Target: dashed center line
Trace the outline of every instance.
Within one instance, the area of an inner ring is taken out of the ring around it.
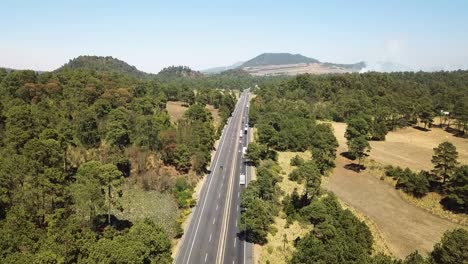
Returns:
[[[213,224],[215,224],[216,218],[213,219]]]
[[[212,233],[211,233],[209,238],[209,242],[211,242],[212,237]]]
[[[204,261],[206,264],[207,260],[207,252],[205,256],[205,261]]]

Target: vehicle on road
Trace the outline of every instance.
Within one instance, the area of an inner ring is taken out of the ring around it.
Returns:
[[[242,151],[244,158],[246,156],[247,152],[247,147],[243,147]]]
[[[241,129],[239,136],[241,139],[243,136],[243,131]]]
[[[246,183],[246,178],[245,174],[240,174],[240,179],[239,184],[241,185],[245,185]]]

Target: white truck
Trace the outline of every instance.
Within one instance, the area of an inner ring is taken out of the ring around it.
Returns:
[[[243,131],[241,129],[240,132],[239,137],[242,138],[243,136]]]
[[[246,178],[245,174],[240,174],[240,179],[239,184],[241,185],[245,185],[246,183]]]

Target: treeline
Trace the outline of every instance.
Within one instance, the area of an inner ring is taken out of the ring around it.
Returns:
[[[430,171],[423,170],[418,173],[413,172],[409,168],[403,169],[399,167],[387,166],[385,169],[385,176],[392,177],[396,182],[395,188],[402,190],[407,193],[419,198],[424,196],[431,191],[440,193],[443,197],[440,202],[448,209],[460,213],[468,213],[468,165],[460,165],[457,160],[458,153],[454,145],[447,141],[440,144],[434,150],[434,154],[431,160],[435,167]]]
[[[430,127],[435,116],[440,116],[444,126],[449,129],[456,128],[462,134],[466,133],[468,122],[468,71],[456,71],[455,72],[379,73],[374,72],[361,74],[320,75],[301,75],[281,81],[274,81],[266,82],[257,93],[263,96],[265,100],[270,101],[276,98],[281,98],[314,105],[312,116],[322,119],[329,119],[342,122],[354,117],[359,114],[368,116],[376,129],[382,130],[377,135],[376,140],[383,140],[386,132],[396,128],[411,125]]]
[[[167,169],[164,175],[152,175],[160,181],[153,186],[151,181],[145,182],[143,188],[171,191],[182,209],[193,206],[191,181],[183,175],[190,171],[194,173],[202,173],[210,160],[210,153],[216,136],[210,112],[205,109],[205,104],[209,103],[220,109],[223,118],[227,118],[235,106],[235,97],[228,91],[201,89],[195,94],[192,87],[173,84],[164,84],[156,80],[142,80],[122,74],[82,70],[65,69],[52,73],[38,74],[32,71],[0,71],[0,238],[0,262],[5,263],[35,262],[40,263],[117,263],[140,262],[171,263],[171,258],[169,233],[148,220],[132,222],[114,217],[116,210],[122,210],[121,200],[125,178],[133,174],[150,174],[147,168],[148,162],[157,163],[160,158],[168,167],[173,166],[178,172],[170,173]],[[176,124],[171,123],[165,107],[168,100],[186,101],[189,107],[184,117]]]
[[[246,239],[247,241],[262,244],[267,243],[267,235],[272,229],[272,225],[274,222],[274,217],[280,212],[279,201],[280,190],[277,185],[282,179],[279,173],[281,169],[274,160],[264,160],[258,165],[256,174],[257,180],[251,181],[245,190],[241,193],[241,207],[245,210],[240,217],[238,225],[239,229]]]
[[[255,126],[258,130],[258,143],[265,148],[281,151],[289,150],[292,151],[300,151],[311,150],[314,161],[322,174],[326,171],[335,166],[334,162],[338,145],[337,141],[329,124],[317,123],[314,114],[313,106],[303,101],[297,101],[286,99],[282,99],[280,96],[276,98],[260,95],[253,99],[250,105],[249,116],[250,126]]]

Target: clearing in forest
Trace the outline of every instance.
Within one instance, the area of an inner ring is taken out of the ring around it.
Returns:
[[[183,102],[177,101],[168,101],[166,105],[166,108],[170,117],[170,120],[174,123],[178,121],[178,120],[182,118],[186,110],[188,109]]]
[[[417,171],[422,170],[430,170],[434,167],[431,162],[431,158],[433,154],[433,149],[443,142],[448,141],[455,145],[459,154],[458,161],[463,164],[468,164],[468,139],[464,138],[456,137],[440,128],[433,128],[429,131],[422,131],[411,127],[408,127],[392,131],[388,133],[385,141],[370,141],[372,149],[369,158],[374,160],[381,164],[399,166],[404,168],[408,167],[413,170]],[[332,123],[335,133],[335,135],[340,144],[341,152],[346,150],[346,139],[343,137],[346,129],[346,123]]]
[[[175,123],[180,119],[182,118],[185,112],[188,108],[185,103],[178,101],[168,101],[166,105],[166,108],[170,117],[170,120],[174,123]],[[219,113],[219,109],[215,109],[213,105],[207,105],[206,108],[211,114],[213,118],[213,127],[218,128],[220,124],[221,120]]]
[[[206,109],[210,112],[213,118],[213,125],[216,129],[217,128],[220,126],[221,118],[219,114],[219,109],[215,109],[213,105],[206,105]]]
[[[425,253],[431,251],[435,243],[439,241],[445,231],[459,226],[447,220],[442,219],[405,201],[394,187],[371,174],[370,169],[357,173],[343,167],[352,162],[339,154],[347,150],[346,142],[343,136],[346,128],[344,123],[332,123],[335,133],[340,145],[337,152],[336,166],[325,187],[332,191],[343,201],[368,217],[374,222],[385,240],[390,250],[395,256],[403,258],[415,250]],[[386,148],[385,143],[391,146],[399,138],[406,138],[402,135],[398,137],[392,133],[401,134],[409,133],[414,136],[420,133],[427,133],[411,128],[391,133],[387,136],[388,142],[379,142],[383,146],[376,146],[372,141],[372,147],[385,149],[390,160],[385,160],[381,163],[404,166],[423,166],[428,166],[423,168],[430,169],[430,157],[432,153],[432,147],[420,148],[411,154],[412,142],[416,147],[422,139],[413,138],[406,144],[394,149],[390,147]],[[429,164],[417,155],[425,149],[426,153],[422,154],[429,157]],[[369,159],[376,159],[371,150]],[[410,163],[409,157],[413,158],[414,163]],[[399,165],[396,161],[404,162],[407,162]],[[386,156],[376,155],[382,159]],[[426,145],[430,141],[426,138]],[[458,144],[452,141],[459,148]]]

